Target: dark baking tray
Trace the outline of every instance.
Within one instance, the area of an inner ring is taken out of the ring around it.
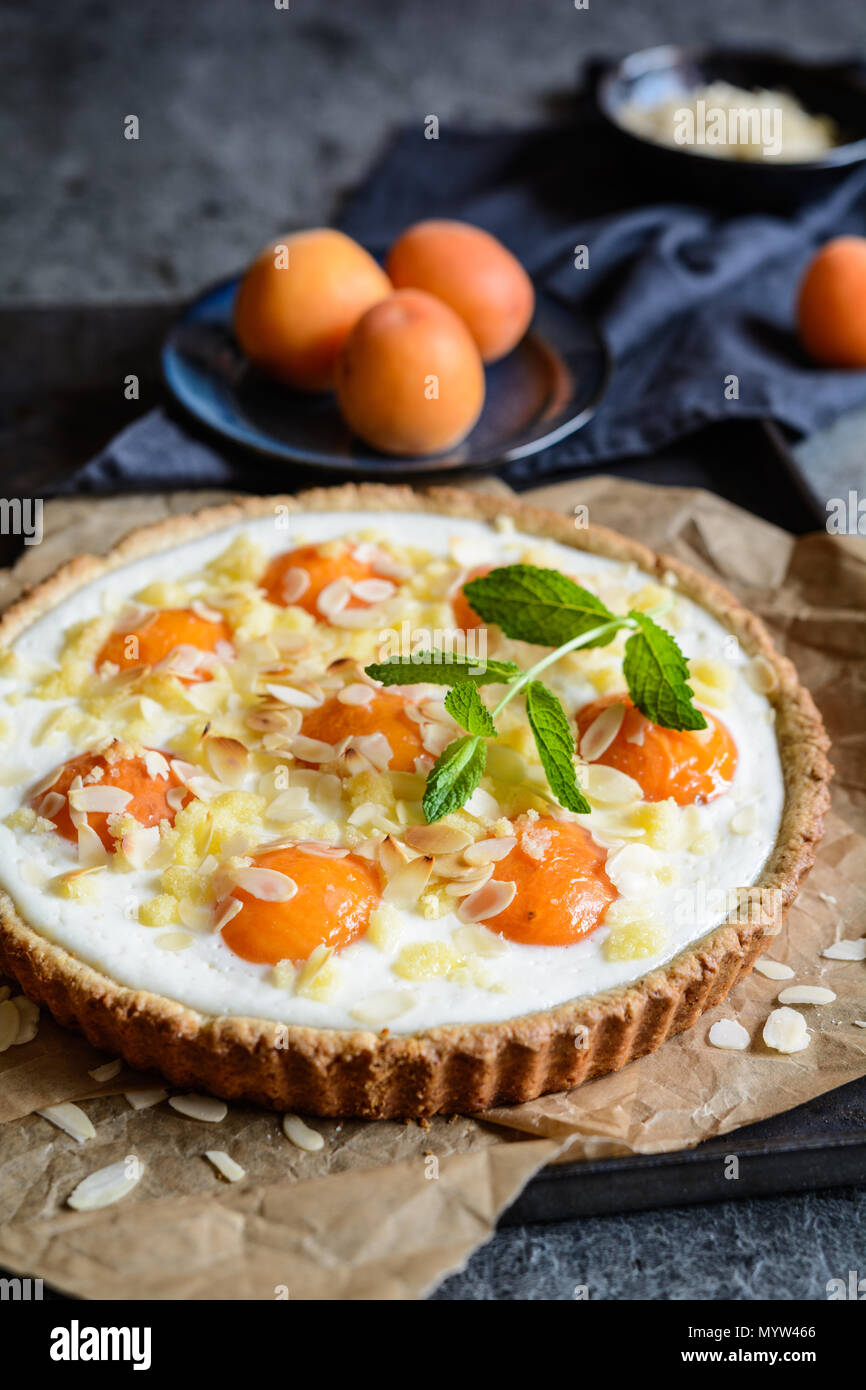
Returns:
[[[774,1117],[706,1141],[692,1149],[669,1154],[632,1156],[551,1165],[536,1176],[504,1215],[500,1225],[514,1225],[768,1195],[866,1183],[866,1080],[865,1076]],[[730,1155],[738,1157],[738,1178],[725,1177]]]

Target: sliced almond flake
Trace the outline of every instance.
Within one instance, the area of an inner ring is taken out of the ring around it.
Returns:
[[[291,566],[286,569],[283,576],[281,586],[281,595],[286,605],[294,605],[306,593],[311,584],[310,576],[307,570],[297,566]]]
[[[310,803],[310,796],[307,788],[300,786],[292,786],[281,792],[269,802],[266,812],[266,819],[274,821],[291,821],[308,808]]]
[[[796,985],[783,989],[778,996],[779,1002],[783,1004],[824,1004],[834,1002],[837,997],[834,991],[824,987],[804,985]]]
[[[461,854],[450,854],[436,856],[434,862],[434,870],[437,875],[442,878],[455,881],[471,881],[481,866],[466,861],[465,853]]]
[[[167,952],[175,952],[185,949],[192,944],[193,938],[191,934],[185,931],[171,931],[160,935],[155,940],[156,947]]]
[[[765,1022],[762,1035],[766,1045],[781,1053],[790,1054],[804,1050],[809,1046],[810,1038],[804,1017],[795,1010],[785,1006],[772,1011]]]
[[[170,788],[166,793],[166,800],[167,804],[172,811],[176,813],[181,810],[188,795],[187,789],[183,785]]]
[[[630,731],[626,736],[625,741],[636,746],[643,747],[647,730],[651,727],[651,723],[640,711],[635,711],[632,719],[630,722]]]
[[[231,787],[236,787],[241,784],[249,767],[249,751],[243,743],[232,737],[210,735],[204,741],[204,748],[212,771],[219,782]]]
[[[88,1116],[77,1105],[67,1102],[36,1110],[37,1113],[79,1143],[83,1143],[95,1137],[96,1131]]]
[[[213,926],[213,932],[220,932],[242,909],[243,905],[239,899],[229,897],[216,905]]]
[[[37,808],[38,815],[45,820],[53,821],[66,805],[66,797],[59,793],[51,791],[46,794]]]
[[[439,723],[429,721],[421,726],[421,741],[425,751],[435,758],[439,756],[453,739],[453,730]]]
[[[239,1181],[246,1176],[246,1170],[240,1165],[225,1151],[210,1150],[205,1152],[205,1156],[222,1176],[229,1182]]]
[[[0,1053],[4,1052],[16,1042],[17,1037],[20,1026],[20,1016],[17,1009],[9,998],[0,1003]]]
[[[380,733],[355,736],[351,741],[352,745],[366,758],[371,762],[377,771],[383,771],[387,770],[393,756],[393,751],[387,738]]]
[[[396,989],[384,989],[362,999],[350,1012],[352,1017],[365,1024],[379,1026],[386,1024],[406,1013],[413,1007],[416,1001],[415,995],[409,991]]]
[[[471,923],[456,928],[451,935],[456,946],[465,954],[496,957],[506,954],[509,947],[504,939],[479,923]]]
[[[833,960],[854,961],[866,960],[866,937],[858,939],[842,939],[830,945],[822,952],[822,956]]]
[[[77,827],[78,853],[80,865],[88,868],[104,866],[109,862],[109,855],[96,831],[86,823]]]
[[[415,905],[426,887],[433,869],[433,859],[429,856],[420,856],[398,870],[389,880],[382,894],[382,900],[398,907],[409,909]]]
[[[452,880],[445,886],[445,893],[456,898],[462,898],[474,892],[486,883],[492,876],[494,866],[492,862],[487,864],[475,867],[473,877],[461,880]]]
[[[377,604],[387,601],[396,593],[396,585],[388,579],[371,577],[355,582],[352,586],[352,595],[364,604]]]
[[[834,906],[838,905],[837,899],[833,896],[824,892],[819,892],[818,895],[819,899],[825,903]]]
[[[300,1149],[309,1152],[319,1152],[324,1146],[324,1138],[320,1133],[309,1126],[298,1116],[287,1112],[283,1117],[282,1124],[283,1131],[290,1142]]]
[[[458,727],[441,700],[423,700],[419,707],[422,716],[428,720],[445,725],[453,732]]]
[[[505,858],[516,847],[517,841],[516,836],[499,836],[480,840],[467,847],[463,856],[467,863],[471,865],[498,862]]]
[[[322,705],[325,697],[321,686],[311,682],[303,684],[268,684],[264,687],[266,693],[279,704],[300,709],[315,709]]]
[[[226,1103],[214,1097],[191,1093],[183,1095],[169,1097],[168,1103],[174,1110],[188,1118],[207,1123],[219,1123],[225,1119],[228,1112]]]
[[[463,808],[472,816],[485,820],[497,820],[501,814],[499,804],[493,796],[482,787],[477,787]]]
[[[866,1029],[866,1020],[855,1019],[853,1022],[855,1027]]]
[[[323,841],[309,840],[295,841],[297,848],[303,852],[317,857],[330,858],[343,858],[348,855],[349,851],[347,847],[330,844]]]
[[[162,753],[157,750],[149,749],[144,751],[143,757],[147,773],[150,778],[167,780],[170,774],[170,769],[168,761]]]
[[[386,611],[380,607],[367,606],[358,608],[345,608],[331,615],[329,620],[332,625],[337,628],[352,630],[357,630],[369,627],[383,627],[386,623]]]
[[[196,597],[190,605],[191,609],[197,616],[208,622],[217,623],[223,621],[223,614],[218,610],[209,606],[202,598]]]
[[[407,864],[418,857],[420,852],[413,849],[390,833],[379,843],[378,850],[379,861],[386,878],[390,879]]]
[[[320,592],[316,601],[316,606],[319,612],[326,618],[330,619],[339,614],[345,609],[349,602],[352,594],[352,584],[346,577],[340,577],[324,587]]]
[[[457,853],[472,845],[472,837],[461,828],[439,823],[412,826],[406,831],[404,839],[409,846],[425,854],[434,855]]]
[[[213,918],[213,913],[210,907],[195,903],[187,898],[181,898],[178,903],[178,914],[183,925],[193,932],[205,932],[211,929]]]
[[[103,813],[110,814],[123,812],[132,799],[132,793],[119,787],[96,785],[85,786],[69,792],[68,801],[71,809],[88,813]]]
[[[134,868],[142,868],[151,860],[159,848],[160,836],[159,828],[155,826],[150,827],[136,826],[123,835],[120,842],[121,850],[128,861]]]
[[[762,958],[755,962],[753,969],[761,975],[772,980],[779,980],[793,978],[795,972],[790,966],[767,958]]]
[[[39,1007],[23,994],[12,997],[11,1002],[19,1016],[19,1026],[18,1031],[13,1041],[13,1045],[18,1046],[25,1045],[34,1039],[37,1035],[40,1015]]]
[[[124,1097],[130,1106],[135,1110],[150,1108],[160,1103],[167,1098],[168,1094],[166,1090],[158,1088],[151,1088],[137,1091],[124,1093]]]
[[[121,1160],[91,1174],[79,1183],[67,1199],[67,1205],[75,1210],[86,1211],[103,1208],[120,1200],[131,1192],[141,1178],[144,1166],[139,1162],[131,1164],[126,1160]]]
[[[104,1083],[112,1080],[120,1073],[123,1063],[121,1059],[116,1059],[101,1066],[89,1071],[89,1076],[95,1081],[99,1083]]]
[[[486,884],[463,900],[456,914],[462,923],[471,923],[481,921],[495,917],[510,905],[516,894],[516,886],[514,882],[505,882],[490,879]]]
[[[580,743],[580,757],[590,763],[601,757],[619,733],[625,714],[625,705],[621,702],[615,702],[608,706],[596,717],[583,734]]]
[[[618,805],[641,800],[642,792],[638,782],[617,769],[596,763],[587,765],[584,774],[584,789],[588,798],[592,801]]]
[[[744,1050],[749,1046],[750,1040],[749,1034],[743,1025],[736,1020],[728,1019],[721,1019],[712,1024],[708,1034],[709,1042],[715,1047],[726,1050]]]
[[[276,708],[263,703],[259,708],[250,711],[245,717],[245,724],[248,729],[261,733],[297,733],[300,727],[301,719],[300,711],[286,707]]]
[[[342,688],[337,695],[337,701],[349,707],[368,705],[373,699],[376,691],[370,686],[360,682],[354,682]]]
[[[240,868],[234,875],[236,886],[258,900],[272,902],[288,902],[298,893],[297,884],[287,875],[275,869],[254,866]]]
[[[62,764],[47,774],[36,783],[31,790],[31,798],[34,799],[47,792],[53,787],[58,780],[63,769]]]
[[[764,656],[759,655],[752,660],[747,669],[747,678],[751,686],[757,693],[767,695],[776,690],[779,684],[779,678],[775,666]]]
[[[223,793],[225,789],[223,785],[214,778],[200,774],[189,778],[186,784],[187,789],[198,799],[204,801],[210,801]]]
[[[295,757],[304,762],[319,763],[332,762],[336,755],[334,745],[302,734],[296,734],[291,741],[291,751]]]

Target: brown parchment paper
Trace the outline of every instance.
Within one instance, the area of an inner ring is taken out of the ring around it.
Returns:
[[[789,1057],[770,1052],[760,1040],[763,1023],[784,984],[753,975],[692,1030],[626,1070],[565,1094],[471,1118],[436,1119],[428,1124],[312,1121],[326,1141],[318,1153],[301,1152],[285,1139],[276,1116],[251,1107],[231,1106],[225,1122],[211,1126],[185,1118],[166,1105],[134,1112],[120,1093],[160,1082],[126,1070],[102,1085],[87,1074],[107,1059],[43,1014],[37,1038],[0,1056],[0,1264],[88,1298],[413,1299],[423,1295],[491,1236],[498,1216],[541,1165],[563,1159],[680,1149],[791,1107],[866,1073],[866,1001],[866,963],[822,960],[827,943],[866,931],[866,547],[861,540],[816,534],[799,540],[710,494],[595,477],[534,491],[530,499],[561,510],[588,506],[590,521],[613,526],[716,576],[765,619],[819,702],[832,739],[836,769],[832,808],[818,862],[770,955],[793,966],[797,982],[829,984],[839,997],[832,1005],[804,1008],[813,1037],[809,1050]],[[76,552],[105,550],[130,527],[225,498],[225,494],[177,493],[162,497],[59,501],[45,506],[43,543],[28,549],[14,570],[0,574],[0,608]],[[101,1212],[74,1213],[64,1205],[69,1192],[86,1173],[133,1153],[142,1161],[145,1175],[130,1196]],[[82,1101],[98,1134],[81,1146],[33,1112],[64,1100]],[[753,1038],[747,1053],[722,1052],[706,1043],[709,1026],[716,1017],[737,1017]],[[229,1186],[203,1156],[207,1149],[225,1149],[247,1170],[245,1180]]]

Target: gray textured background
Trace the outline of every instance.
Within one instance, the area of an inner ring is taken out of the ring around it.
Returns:
[[[292,0],[289,12],[276,10],[272,0],[150,0],[139,4],[105,0],[5,2],[0,7],[0,305],[7,305],[5,357],[0,366],[13,402],[5,427],[13,463],[34,487],[40,471],[56,473],[58,457],[84,456],[124,422],[114,382],[139,357],[151,363],[173,301],[242,266],[259,244],[286,226],[329,220],[344,195],[380,154],[394,128],[436,114],[441,122],[480,127],[545,121],[569,100],[579,66],[592,56],[615,56],[653,43],[703,41],[784,46],[816,56],[847,55],[866,46],[863,0],[730,0],[715,6],[692,0],[589,0],[589,10],[577,11],[572,0]],[[504,1230],[436,1295],[454,1299],[571,1299],[575,1284],[588,1284],[593,1299],[823,1299],[828,1278],[866,1271],[866,1205],[860,1192],[845,1190]],[[130,113],[140,118],[140,140],[123,139],[123,120]],[[55,394],[76,391],[76,411]],[[92,315],[75,306],[104,305]]]
[[[436,114],[441,121],[482,126],[542,121],[573,87],[578,66],[590,56],[616,55],[659,42],[723,41],[788,46],[815,55],[847,53],[866,40],[863,0],[729,0],[715,6],[695,0],[589,0],[589,9],[577,11],[572,0],[291,0],[290,11],[276,10],[272,0],[157,0],[123,4],[106,0],[4,0],[0,71],[0,302],[129,301],[185,295],[243,265],[257,246],[285,226],[327,220],[339,196],[361,176],[398,123],[423,125],[425,114]],[[131,112],[140,118],[140,140],[123,139],[123,118]]]

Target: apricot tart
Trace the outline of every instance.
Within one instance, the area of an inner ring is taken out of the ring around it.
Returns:
[[[612,532],[498,497],[365,486],[241,501],[133,532],[105,558],[79,557],[16,604],[0,623],[0,730],[6,746],[0,804],[0,966],[62,1022],[138,1069],[159,1068],[174,1084],[321,1115],[407,1116],[475,1110],[571,1087],[652,1051],[721,1000],[775,935],[814,857],[828,795],[827,741],[815,706],[756,618],[699,573]]]

